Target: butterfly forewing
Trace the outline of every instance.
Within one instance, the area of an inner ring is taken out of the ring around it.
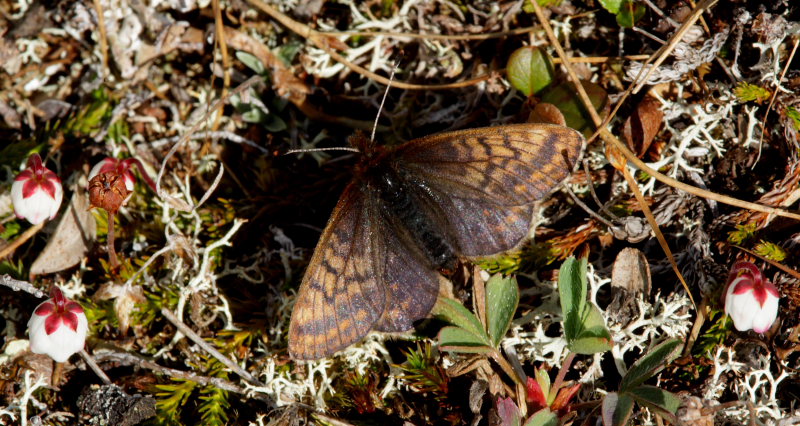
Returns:
[[[371,214],[366,194],[358,183],[352,182],[344,191],[331,218],[322,235],[303,279],[292,315],[289,334],[289,354],[296,359],[315,359],[327,356],[363,338],[380,318],[384,310],[387,290],[380,277],[384,274],[374,260],[379,256],[380,245],[375,240],[374,230],[377,226],[372,221],[380,219]]]
[[[411,141],[396,150],[394,163],[410,181],[408,186],[430,213],[431,218],[442,230],[462,256],[469,257],[492,255],[515,247],[527,235],[532,214],[532,203],[544,197],[573,170],[585,141],[578,132],[565,127],[543,124],[522,124],[444,133]]]

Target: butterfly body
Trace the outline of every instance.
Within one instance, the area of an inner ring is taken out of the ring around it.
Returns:
[[[443,277],[436,271],[452,268],[458,258],[470,259],[502,253],[519,245],[527,236],[535,202],[547,194],[571,172],[584,145],[583,137],[573,130],[559,126],[540,124],[522,124],[450,132],[413,140],[396,147],[373,146],[364,136],[356,136],[352,142],[361,152],[352,180],[345,189],[323,233],[303,279],[292,316],[289,334],[289,352],[294,359],[315,359],[327,356],[363,338],[370,330],[405,331],[413,327],[413,322],[428,315],[436,300]]]
[[[421,208],[419,200],[413,195],[412,188],[429,196],[434,196],[426,191],[424,186],[414,181],[413,176],[403,176],[402,169],[398,170],[390,166],[376,169],[383,172],[374,177],[370,185],[376,188],[388,219],[396,218],[400,225],[408,231],[411,237],[410,244],[416,244],[429,262],[431,267],[443,269],[452,269],[456,262],[456,252],[446,238]]]

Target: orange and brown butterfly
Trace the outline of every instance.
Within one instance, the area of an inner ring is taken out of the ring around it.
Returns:
[[[355,135],[350,142],[361,154],[353,178],[342,194],[320,239],[303,279],[291,318],[288,347],[291,358],[304,360],[324,358],[359,341],[372,330],[387,332],[407,331],[413,327],[413,322],[427,316],[436,302],[442,277],[438,270],[451,269],[459,258],[467,260],[494,255],[518,247],[528,234],[535,202],[545,196],[571,173],[583,149],[584,139],[578,131],[551,124],[519,124],[449,132],[416,139],[395,147],[378,147],[363,135]]]

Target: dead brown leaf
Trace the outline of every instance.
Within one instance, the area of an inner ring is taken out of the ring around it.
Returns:
[[[35,275],[46,274],[61,271],[79,263],[87,253],[96,237],[97,227],[94,216],[89,211],[89,202],[87,196],[81,191],[75,191],[68,207],[61,216],[59,224],[44,249],[31,266],[30,274]]]

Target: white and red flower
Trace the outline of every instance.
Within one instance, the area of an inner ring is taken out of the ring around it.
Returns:
[[[725,312],[732,318],[735,328],[740,331],[754,330],[758,333],[763,333],[770,329],[777,317],[780,294],[777,288],[770,282],[765,279],[757,266],[751,262],[739,261],[734,264],[728,279],[725,295]]]
[[[38,354],[45,354],[58,362],[64,362],[73,354],[83,349],[88,329],[88,321],[83,309],[80,304],[65,297],[58,287],[52,286],[50,293],[52,298],[38,305],[28,323],[31,351]]]
[[[43,166],[40,156],[32,153],[27,162],[27,168],[17,175],[12,185],[11,196],[16,216],[27,220],[36,226],[47,219],[53,219],[58,212],[63,196],[63,191],[60,178],[52,171]]]

